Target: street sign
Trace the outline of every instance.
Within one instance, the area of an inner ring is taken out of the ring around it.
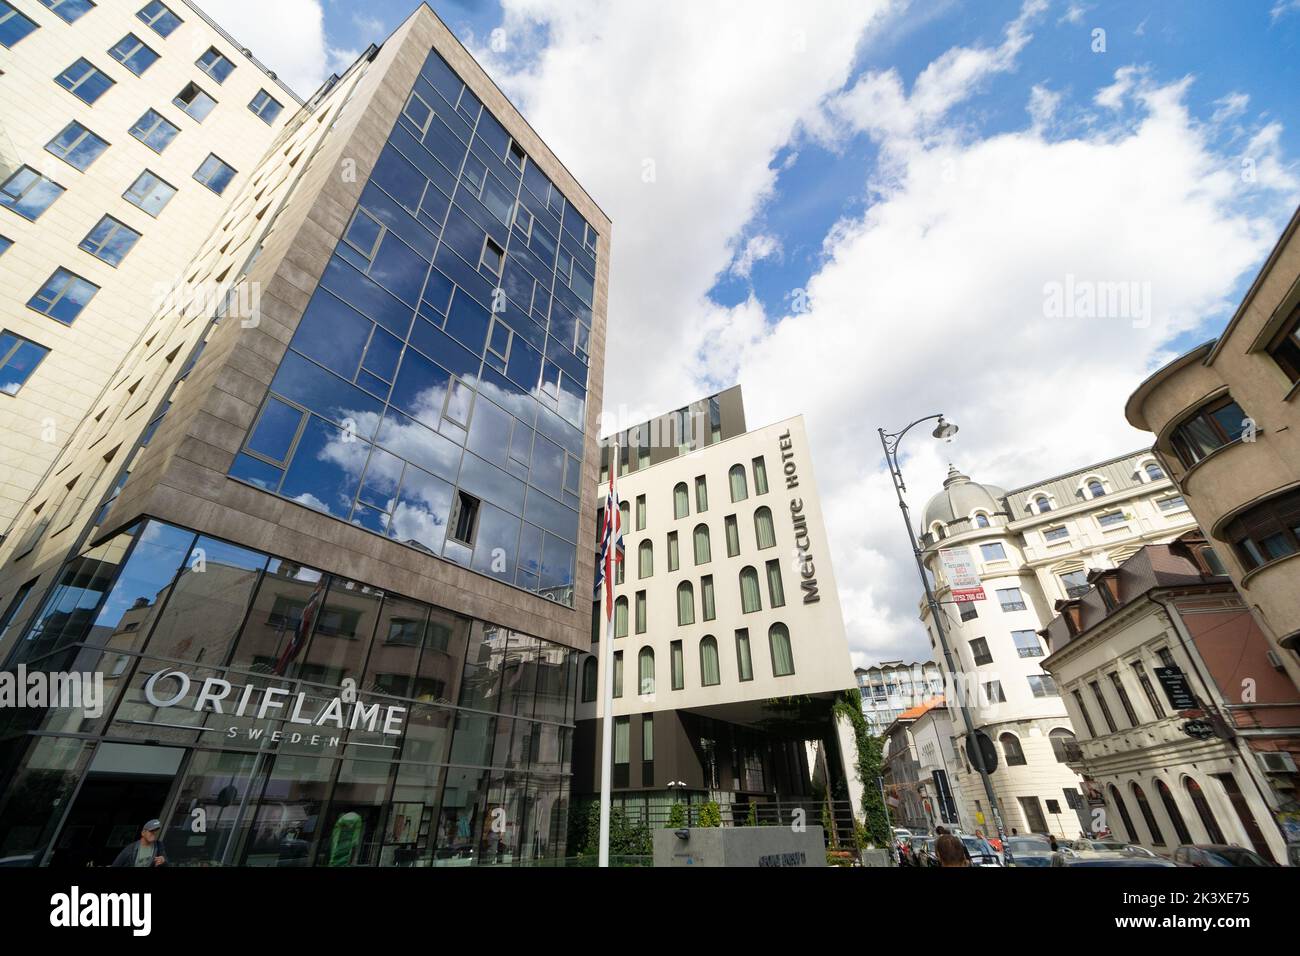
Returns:
[[[975,735],[976,747],[971,747],[971,739],[968,735],[966,742],[967,759],[976,772],[992,773],[997,769],[998,763],[997,751],[991,738],[982,731],[977,731]]]
[[[1212,723],[1208,720],[1195,719],[1184,722],[1182,726],[1183,732],[1189,736],[1199,740],[1206,740],[1216,736],[1216,731]]]
[[[969,548],[959,547],[939,550],[940,559],[944,574],[950,585],[952,598],[956,602],[962,603],[985,599],[985,593]]]
[[[1197,707],[1196,698],[1191,689],[1186,676],[1179,667],[1155,667],[1154,672],[1163,687],[1173,711],[1191,710]]]

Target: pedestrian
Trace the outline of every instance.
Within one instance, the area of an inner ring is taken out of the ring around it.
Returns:
[[[1050,849],[1054,852],[1058,851],[1059,847],[1057,839],[1054,835],[1049,834],[1049,839]]]
[[[941,867],[970,867],[969,857],[961,840],[950,834],[945,833],[939,836],[935,844],[935,851]]]
[[[151,819],[143,825],[139,839],[123,848],[111,865],[115,867],[154,867],[166,865],[166,857],[165,850],[159,836],[161,825],[159,819]]]

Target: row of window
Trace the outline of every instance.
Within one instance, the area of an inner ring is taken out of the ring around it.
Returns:
[[[1012,587],[995,590],[1002,612],[1025,611],[1027,607],[1022,590],[1017,587]],[[964,622],[979,618],[976,601],[965,601],[959,603],[959,612],[960,620]]]
[[[1030,674],[1026,678],[1034,698],[1058,697],[1059,693],[1056,683],[1050,675],[1044,674]],[[1000,680],[993,680],[982,683],[987,706],[1006,702],[1005,694]]]
[[[754,613],[762,610],[762,597],[758,572],[755,568],[748,566],[741,570],[739,577],[742,613]],[[683,581],[677,585],[677,622],[680,627],[695,624],[695,591],[692,581]],[[779,560],[770,560],[765,565],[768,592],[769,608],[776,608],[785,606],[783,583]],[[704,575],[700,581],[701,615],[705,622],[716,618],[716,606],[713,575]],[[614,622],[616,638],[626,637],[628,632],[629,602],[626,595],[616,598]],[[647,629],[647,591],[640,590],[635,593],[635,633],[645,633]]]
[[[81,58],[55,78],[56,82],[90,106],[116,82],[85,59]],[[136,77],[142,75],[161,58],[160,54],[133,33],[129,32],[106,52]],[[37,29],[39,25],[15,9],[8,0],[0,0],[0,45],[11,47]],[[162,3],[153,0],[137,13],[137,17],[165,39],[183,21]],[[190,82],[172,102],[197,121],[202,122],[217,103],[213,98]],[[220,86],[235,69],[235,64],[215,47],[210,47],[194,62],[197,67]],[[273,123],[284,106],[263,89],[248,103],[248,109],[269,125]],[[94,5],[87,0],[41,0],[70,24]]]
[[[789,629],[784,623],[776,622],[767,630],[772,673],[774,677],[792,676],[795,672]],[[707,634],[698,642],[701,686],[718,686],[722,681],[720,660],[717,638]],[[638,694],[642,696],[655,694],[657,685],[655,650],[647,644],[638,651]],[[735,631],[737,672],[739,681],[746,682],[754,680],[754,664],[748,628]],[[684,652],[683,640],[675,640],[670,644],[670,688],[675,691],[685,689]],[[596,701],[598,690],[597,658],[591,655],[584,663],[583,702]],[[621,698],[624,694],[623,671],[623,651],[615,651],[613,659],[613,698]]]
[[[1183,776],[1183,787],[1199,817],[1209,844],[1223,844],[1227,842],[1201,787],[1191,776]],[[1196,843],[1170,788],[1162,779],[1155,778],[1154,783],[1156,791],[1179,844],[1191,844]],[[1140,783],[1135,780],[1129,784],[1130,794],[1137,804],[1147,829],[1151,846],[1166,846],[1166,839],[1146,794]],[[1114,806],[1125,829],[1127,838],[1137,843],[1146,843],[1135,826],[1127,805],[1118,788],[1112,783],[1108,788],[1109,802]],[[1231,792],[1237,788],[1231,774],[1214,775]]]
[[[1079,493],[1089,499],[1098,499],[1103,497],[1108,493],[1104,483],[1100,478],[1093,477],[1088,479],[1079,487]],[[1146,480],[1151,482],[1163,480],[1166,476],[1163,470],[1157,463],[1149,461],[1141,464],[1142,473],[1146,475]],[[1054,510],[1054,504],[1052,498],[1045,494],[1038,494],[1031,499],[1034,511],[1041,514]]]
[[[1129,729],[1137,727],[1143,722],[1139,717],[1118,667],[1103,676],[1121,707]],[[1152,719],[1159,720],[1166,716],[1166,710],[1142,662],[1138,660],[1130,662],[1129,666],[1152,714]],[[1103,721],[1106,732],[1113,734],[1120,729],[1103,689],[1102,678],[1087,681],[1087,689]],[[1070,692],[1091,737],[1098,737],[1097,726],[1081,688],[1076,688]],[[1156,653],[1163,667],[1175,667],[1169,648],[1160,648]]]
[[[1043,656],[1043,649],[1041,639],[1035,630],[1031,629],[1012,630],[1011,634],[1019,658],[1023,659]],[[969,642],[975,665],[993,664],[994,659],[988,646],[986,638],[980,637]]]
[[[773,518],[769,508],[762,506],[753,515],[756,545],[759,550],[775,547],[776,542]],[[695,527],[692,536],[694,562],[697,567],[711,562],[711,540],[708,525],[700,524]],[[644,539],[638,546],[638,578],[642,579],[652,577],[654,572],[653,543],[650,539]],[[738,523],[735,515],[728,515],[724,520],[728,557],[734,557],[740,554]],[[679,532],[673,531],[667,533],[667,570],[671,572],[680,569]],[[621,583],[620,577],[615,583]]]

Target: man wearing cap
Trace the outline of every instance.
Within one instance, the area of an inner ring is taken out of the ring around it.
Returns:
[[[119,854],[112,864],[113,867],[145,867],[165,865],[166,861],[164,848],[159,838],[162,823],[157,819],[152,819],[144,824],[139,840],[127,845]]]

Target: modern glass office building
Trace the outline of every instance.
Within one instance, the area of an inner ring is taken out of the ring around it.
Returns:
[[[183,865],[362,866],[540,865],[564,856],[579,652],[589,645],[589,611],[573,595],[591,593],[592,566],[576,560],[577,542],[593,537],[611,222],[426,5],[288,116],[261,159],[225,185],[228,204],[180,274],[153,277],[167,291],[30,497],[0,549],[0,862],[73,867],[110,862],[152,816],[162,820],[168,861]],[[103,699],[9,702],[3,681],[66,681],[70,675],[103,681]],[[198,87],[209,86],[220,61],[200,56]]]

